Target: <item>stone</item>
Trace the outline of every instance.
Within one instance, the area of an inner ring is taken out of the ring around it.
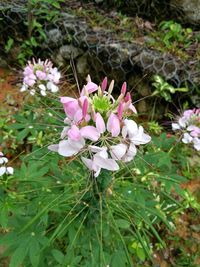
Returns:
[[[77,59],[76,68],[77,68],[77,72],[80,76],[85,78],[87,75],[88,73],[89,75],[89,68],[87,60],[87,56],[86,54],[82,56]]]
[[[47,32],[47,41],[49,46],[58,47],[62,40],[62,34],[60,30],[56,28],[52,29]]]
[[[84,53],[81,49],[78,48],[73,46],[74,45],[63,45],[65,46],[61,46],[59,50],[59,54],[66,60],[70,60],[72,56],[73,59],[77,59],[76,58]]]
[[[196,24],[200,24],[200,0],[171,0],[170,4],[172,11],[177,11],[178,15],[179,13],[185,22],[186,21],[189,23]],[[181,11],[183,12],[180,12]],[[181,14],[182,13],[184,14]]]

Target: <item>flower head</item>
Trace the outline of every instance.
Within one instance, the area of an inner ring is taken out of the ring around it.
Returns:
[[[0,153],[0,176],[3,176],[4,174],[11,175],[13,174],[14,170],[12,167],[8,167],[6,166],[8,162],[8,160],[1,151]]]
[[[132,103],[130,93],[125,91],[128,89],[126,83],[123,83],[120,95],[116,100],[112,95],[112,91],[114,86],[114,81],[111,81],[107,92],[107,78],[104,79],[100,87],[91,81],[90,75],[87,78],[87,83],[82,89],[80,97],[76,99],[69,97],[61,97],[61,101],[66,115],[65,123],[68,124],[64,128],[61,134],[61,140],[58,144],[49,146],[50,150],[57,152],[61,155],[66,157],[70,157],[74,155],[81,154],[81,158],[84,164],[93,172],[96,178],[100,173],[101,169],[105,169],[111,171],[115,171],[119,169],[118,162],[127,162],[133,160],[137,152],[137,146],[150,142],[151,138],[149,135],[145,134],[142,126],[138,126],[135,121],[129,118],[136,110]],[[87,158],[89,154],[91,158]]]
[[[52,93],[56,93],[59,89],[57,85],[59,82],[61,75],[57,68],[53,67],[51,66],[53,66],[52,62],[48,60],[44,61],[41,61],[40,59],[36,62],[34,58],[31,63],[30,61],[29,61],[23,72],[23,84],[20,91],[23,92],[29,90],[30,94],[33,95],[38,91],[42,96],[46,96],[47,92],[49,91]]]
[[[184,111],[182,116],[178,118],[177,123],[172,123],[172,129],[175,131],[179,131],[182,135],[182,142],[186,144],[193,144],[194,149],[195,149],[198,151],[200,151],[200,109],[190,109]]]

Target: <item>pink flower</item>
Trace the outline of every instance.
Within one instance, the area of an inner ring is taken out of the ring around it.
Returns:
[[[63,104],[64,110],[67,116],[72,120],[75,115],[75,113],[79,110],[80,110],[82,114],[82,111],[79,105],[78,100],[70,97],[61,97],[61,103]]]
[[[112,137],[115,137],[119,135],[120,133],[120,123],[119,119],[117,115],[113,113],[112,112],[108,119],[107,124],[107,130],[111,133]]]
[[[97,129],[93,126],[86,126],[80,129],[81,136],[92,141],[97,141],[99,139],[100,135]]]
[[[90,77],[88,74],[87,81],[88,81],[86,85],[85,86],[85,90],[86,90],[88,94],[92,93],[98,90],[98,85],[92,82]],[[84,87],[81,92],[81,96],[84,96],[85,94]]]
[[[104,120],[103,119],[103,118],[100,113],[97,113],[95,117],[96,117],[95,121],[96,123],[96,127],[99,133],[104,133],[106,129]]]
[[[37,70],[36,73],[37,78],[40,80],[45,80],[47,76],[46,77],[46,73],[40,70]]]

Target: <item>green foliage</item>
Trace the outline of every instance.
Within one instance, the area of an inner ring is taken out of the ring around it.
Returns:
[[[166,46],[169,47],[175,42],[178,44],[181,43],[185,46],[183,47],[187,47],[191,44],[192,30],[191,28],[186,28],[186,29],[181,26],[181,24],[177,23],[172,20],[168,21],[164,21],[160,23],[159,28],[164,32],[163,37],[163,41]]]
[[[23,66],[30,57],[34,55],[34,52],[36,48],[41,47],[41,44],[46,40],[46,36],[45,32],[43,28],[45,24],[46,21],[55,21],[59,15],[61,6],[59,5],[65,0],[29,0],[27,6],[28,4],[28,19],[24,23],[26,26],[28,30],[28,38],[20,44],[20,52],[17,57],[20,64]],[[10,43],[7,43],[6,47],[10,50]]]
[[[14,42],[13,38],[9,37],[5,46],[5,52],[8,53],[12,47],[14,43]]]
[[[171,194],[172,189],[180,196],[185,196],[179,184],[185,180],[177,171],[177,167],[173,160],[178,156],[171,152],[175,140],[168,138],[164,134],[153,139],[152,145],[148,146],[143,158],[140,156],[136,157],[135,162],[127,165],[122,165],[120,171],[113,176],[105,170],[97,179],[90,175],[81,162],[77,160],[67,161],[57,154],[47,152],[47,148],[38,149],[38,146],[33,146],[33,151],[28,155],[21,158],[22,163],[11,178],[5,178],[1,183],[1,216],[0,222],[3,229],[7,231],[7,234],[1,234],[0,243],[7,247],[6,255],[11,255],[10,266],[15,267],[22,265],[27,266],[66,266],[70,264],[75,267],[82,266],[104,266],[108,265],[113,266],[130,266],[139,261],[144,261],[152,256],[151,236],[155,237],[162,247],[166,246],[159,235],[159,225],[164,224],[167,228],[171,229],[170,221],[174,212],[182,207],[181,202],[177,202],[176,197]],[[32,124],[33,115],[29,114],[28,120],[18,118],[14,128],[19,128],[20,123],[27,129],[28,123]]]
[[[158,75],[154,75],[153,78],[154,82],[152,84],[155,88],[154,92],[153,92],[152,96],[158,96],[164,98],[166,101],[171,102],[172,100],[171,94],[173,94],[177,92],[188,92],[188,88],[185,87],[181,88],[175,88],[167,82],[160,76]]]
[[[173,218],[178,213],[183,212],[185,208],[192,207],[198,210],[199,206],[193,197],[180,187],[186,179],[183,174],[187,174],[188,162],[181,144],[176,143],[175,137],[168,138],[165,133],[161,133],[158,123],[152,122],[151,129],[159,136],[153,137],[151,144],[139,151],[134,161],[127,164],[121,164],[120,170],[115,173],[103,171],[99,177],[95,178],[78,158],[68,159],[49,151],[46,146],[55,142],[62,128],[64,116],[59,111],[61,104],[53,99],[35,97],[33,102],[26,102],[19,112],[11,117],[12,124],[7,125],[6,118],[2,123],[4,127],[3,136],[8,132],[15,137],[15,144],[27,151],[27,155],[21,154],[17,160],[14,175],[0,177],[0,223],[1,227],[0,242],[6,249],[3,257],[10,256],[10,267],[24,266],[43,267],[81,266],[86,267],[106,266],[117,267],[135,266],[139,263],[143,264],[148,259],[152,259],[154,249],[167,247],[161,236],[163,227],[173,231]]]

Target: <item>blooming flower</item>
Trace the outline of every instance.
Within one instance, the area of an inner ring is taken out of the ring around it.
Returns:
[[[0,176],[3,176],[5,174],[12,175],[14,171],[15,170],[11,167],[7,167],[6,164],[8,163],[8,159],[4,156],[2,152],[0,152]]]
[[[185,111],[184,111],[182,116],[178,119],[177,123],[172,123],[172,128],[174,131],[178,131],[182,133],[182,142],[186,144],[193,144],[193,147],[198,151],[200,151],[200,109],[190,109]]]
[[[27,66],[25,68],[23,74],[24,78],[23,79],[23,84],[20,90],[22,92],[29,90],[30,95],[35,95],[35,94],[38,90],[42,96],[46,96],[47,92],[49,91],[53,93],[56,93],[59,89],[57,85],[59,82],[61,76],[60,73],[57,68],[53,67],[53,66],[52,62],[48,60],[44,61],[41,61],[40,59],[36,62],[34,58],[32,62],[29,61]]]
[[[129,116],[137,112],[132,103],[131,96],[127,89],[126,83],[123,83],[119,97],[116,100],[112,95],[114,84],[112,80],[107,90],[108,81],[106,77],[102,82],[101,87],[91,81],[89,74],[87,78],[87,83],[83,88],[80,95],[77,99],[70,97],[60,97],[66,116],[64,121],[65,125],[61,134],[61,141],[57,144],[50,145],[48,148],[52,151],[56,152],[63,156],[68,157],[81,154],[81,158],[83,162],[94,174],[96,178],[100,173],[102,168],[111,171],[117,171],[119,168],[118,162],[127,162],[133,160],[137,152],[137,146],[150,142],[151,138],[148,134],[145,134],[142,126],[138,126]]]

